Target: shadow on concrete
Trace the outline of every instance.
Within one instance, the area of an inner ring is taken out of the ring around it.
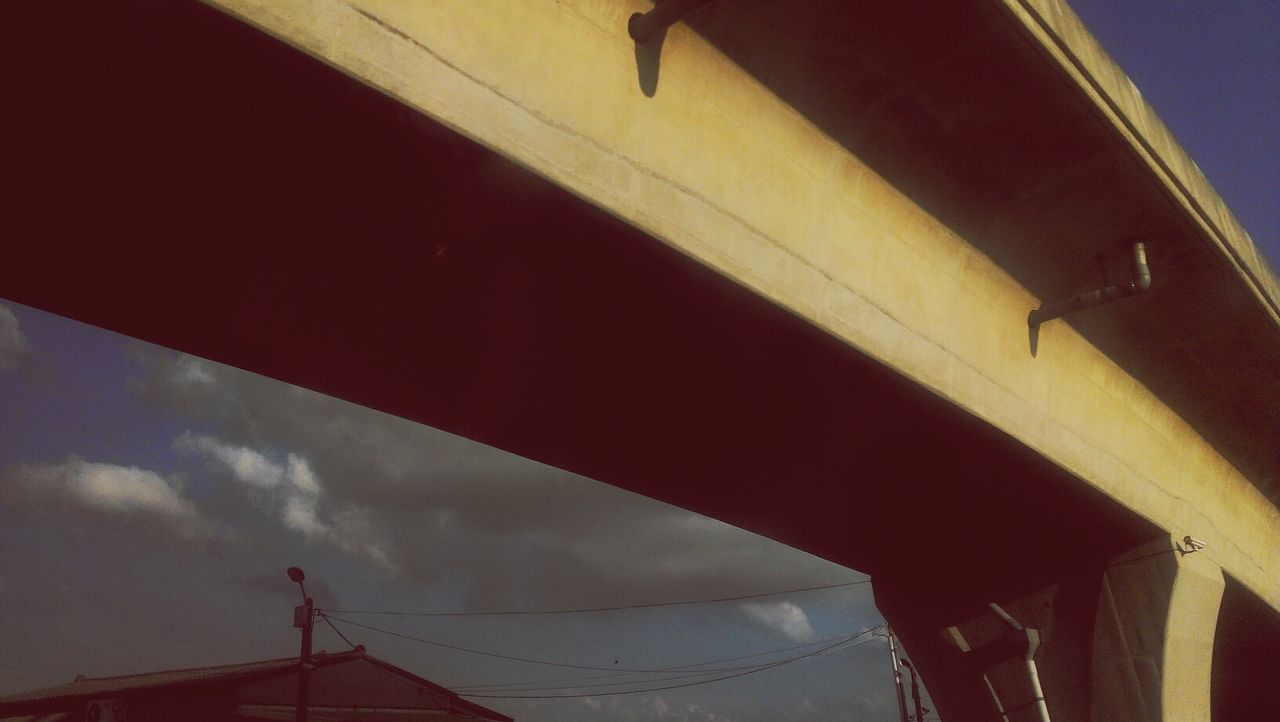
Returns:
[[[1274,692],[1275,681],[1280,678],[1280,618],[1258,597],[1228,574],[1214,642],[1212,684],[1213,720],[1256,719],[1280,719],[1280,699]]]
[[[656,93],[659,79],[661,52],[666,35],[666,31],[664,28],[647,41],[635,43],[635,56],[639,86],[646,97],[654,97]]]

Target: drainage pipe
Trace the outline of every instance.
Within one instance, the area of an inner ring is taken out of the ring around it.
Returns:
[[[628,34],[637,43],[643,44],[665,29],[679,21],[692,12],[702,6],[707,4],[712,0],[659,0],[655,7],[644,13],[633,13],[628,20]]]
[[[917,671],[907,659],[901,660],[902,666],[909,670],[911,674],[912,695],[915,711],[914,721],[918,722],[923,722],[924,716],[924,709],[922,705],[920,691],[918,674]]]
[[[894,637],[890,628],[887,635],[893,666],[894,680],[899,708],[901,722],[908,722],[908,715],[901,671],[901,667],[898,656]]]
[[[983,680],[990,694],[1000,716],[1001,722],[1009,722],[1009,718],[995,689],[990,680],[989,675],[983,674]]]
[[[1037,709],[1041,722],[1050,722],[1050,717],[1034,657],[1040,643],[1039,630],[1025,628],[997,604],[993,602],[988,605],[990,609],[1006,623],[1015,632],[1021,632],[1026,642],[1024,657],[1024,662],[1029,675],[1029,680],[1033,697],[1032,701]]]
[[[1147,262],[1144,243],[1138,242],[1133,245],[1132,252],[1133,256],[1134,278],[1127,282],[1098,289],[1065,301],[1040,307],[1030,313],[1029,322],[1034,328],[1046,322],[1088,307],[1104,304],[1124,297],[1137,294],[1147,290],[1151,283],[1151,275]]]

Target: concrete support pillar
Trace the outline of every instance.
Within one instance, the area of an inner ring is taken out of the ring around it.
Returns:
[[[1210,693],[1215,631],[1225,583],[1221,569],[1204,550],[1184,553],[1175,539],[1162,538],[1112,559],[1104,573],[1098,601],[1091,663],[1092,685],[1091,717],[1095,720],[1126,720],[1150,722],[1203,721],[1210,719]]]

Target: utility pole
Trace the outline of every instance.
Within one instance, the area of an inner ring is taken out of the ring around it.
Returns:
[[[304,571],[297,567],[290,567],[287,571],[289,578],[298,584],[303,594],[303,604],[294,608],[294,627],[302,630],[295,722],[307,722],[308,716],[309,669],[311,661],[313,622],[313,600],[306,593],[303,584],[305,577]]]
[[[894,682],[899,709],[901,722],[908,722],[908,713],[906,703],[899,658],[897,653],[895,639],[891,628],[886,627],[886,635],[889,645],[893,667]]]
[[[923,722],[924,718],[923,706],[921,700],[919,684],[917,672],[909,661],[904,659],[901,664],[909,670],[911,674],[912,697],[914,705],[916,722]]]

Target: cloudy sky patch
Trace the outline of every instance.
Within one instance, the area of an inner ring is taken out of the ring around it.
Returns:
[[[194,504],[172,483],[153,471],[135,467],[70,459],[61,463],[19,464],[0,469],[0,484],[6,501],[19,505],[63,505],[112,516],[141,516],[167,522],[170,528],[181,536],[192,538],[206,536],[208,526]]]
[[[744,603],[739,607],[751,619],[767,628],[775,631],[790,640],[797,642],[806,642],[814,639],[814,631],[807,615],[801,607],[789,601],[782,601],[770,603]]]
[[[26,355],[28,348],[27,340],[21,330],[18,319],[11,309],[0,303],[0,369],[9,369],[15,367]]]
[[[560,609],[704,599],[862,579],[862,575],[719,522],[418,424],[201,359],[150,346],[17,306],[24,346],[49,350],[38,385],[18,374],[0,373],[0,429],[8,430],[0,455],[0,561],[9,581],[0,593],[0,645],[32,662],[0,668],[0,693],[65,682],[78,673],[105,675],[280,657],[298,649],[290,613],[299,595],[282,571],[293,564],[306,568],[308,589],[324,607],[375,611],[467,611]],[[366,625],[465,647],[575,663],[656,667],[759,652],[860,629],[878,620],[867,586],[827,591],[782,603],[692,605],[579,616],[445,619],[354,615]],[[750,679],[648,694],[553,700],[489,700],[525,722],[656,718],[655,704],[666,704],[665,719],[763,721],[789,709],[787,689],[804,688],[816,699],[848,697],[848,663],[864,664],[851,652],[838,664],[799,663],[760,674],[770,692]],[[445,685],[564,679],[566,670],[478,657],[350,626],[344,632],[377,655]],[[325,626],[317,629],[317,648],[336,650],[346,645]],[[877,656],[864,665],[883,677],[885,662]],[[88,605],[113,611],[91,623]],[[843,713],[860,707],[833,703]]]
[[[326,544],[352,554],[360,555],[386,572],[397,567],[377,530],[378,524],[368,514],[351,504],[326,499],[320,479],[305,456],[292,452],[280,456],[246,446],[223,441],[210,435],[187,431],[174,440],[173,447],[176,451],[196,454],[213,461],[249,490],[252,499],[278,517],[284,528],[299,534],[311,542]],[[329,509],[322,519],[322,503]],[[186,364],[189,359],[182,359],[179,363]]]
[[[223,443],[207,435],[186,432],[174,441],[174,447],[179,450],[204,454],[222,463],[234,476],[236,480],[260,489],[269,489],[277,487],[284,479],[285,469],[283,465],[271,461],[263,454],[251,448]]]

